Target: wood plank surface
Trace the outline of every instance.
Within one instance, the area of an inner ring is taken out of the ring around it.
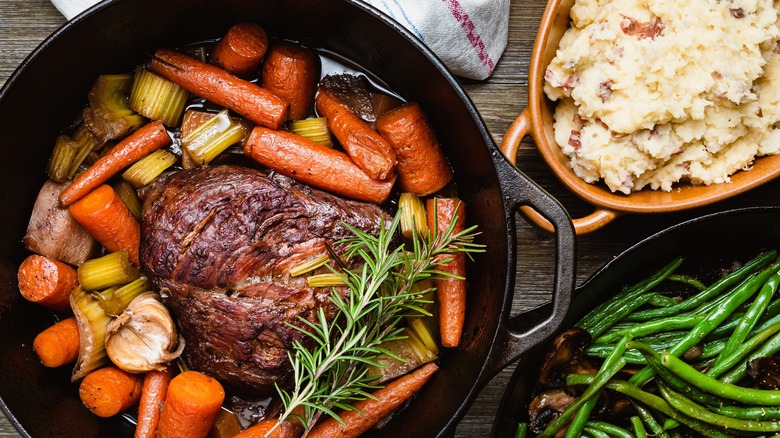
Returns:
[[[528,64],[538,24],[546,4],[539,0],[512,0],[508,46],[491,79],[484,81],[464,81],[464,87],[476,105],[496,142],[500,142],[505,131],[513,120],[525,107],[527,96]],[[704,214],[736,207],[759,205],[777,205],[780,193],[780,183],[772,182],[747,194],[716,205],[675,214],[642,216],[631,215],[623,216],[599,232],[578,239],[577,262],[578,284],[629,246],[653,233],[678,222]],[[0,0],[0,84],[6,80],[32,49],[65,21],[47,0]],[[518,285],[513,306],[515,314],[548,301],[554,262],[554,238],[530,225],[518,215],[517,221],[519,258],[516,276]],[[484,389],[456,430],[456,437],[484,437],[489,435],[496,409],[512,371],[511,366],[495,377]],[[586,214],[593,209],[564,189],[550,172],[530,141],[525,140],[520,151],[520,168],[562,202],[574,217]],[[18,436],[11,424],[3,416],[0,420],[0,437]]]

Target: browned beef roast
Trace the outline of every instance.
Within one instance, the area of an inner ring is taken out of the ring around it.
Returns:
[[[291,277],[288,270],[302,262],[327,253],[325,245],[351,235],[342,222],[376,235],[382,219],[390,219],[378,206],[343,199],[299,184],[281,175],[267,176],[256,170],[232,166],[220,166],[181,171],[163,177],[148,192],[143,204],[141,260],[145,272],[159,288],[176,317],[181,332],[186,342],[186,360],[191,368],[203,371],[229,384],[257,390],[269,390],[274,382],[286,382],[291,372],[286,352],[293,341],[303,339],[303,335],[285,323],[299,324],[298,316],[313,320],[316,310],[324,306],[330,315],[333,311],[327,297],[329,290],[308,288],[305,276]]]

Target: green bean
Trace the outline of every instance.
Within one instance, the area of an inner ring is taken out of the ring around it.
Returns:
[[[721,339],[731,335],[745,313],[735,312],[713,331],[707,335],[706,339],[710,340],[717,339]]]
[[[615,425],[602,421],[592,420],[587,423],[586,428],[591,429],[599,430],[606,433],[610,436],[621,438],[635,438],[632,434],[625,429]]]
[[[524,422],[519,422],[514,437],[515,438],[525,438],[527,433],[528,425],[528,424]]]
[[[660,293],[652,293],[647,303],[648,304],[657,307],[667,307],[678,304],[680,302],[674,298],[664,295]]]
[[[553,436],[568,422],[570,417],[585,403],[592,397],[598,394],[601,389],[625,364],[622,356],[626,348],[626,343],[630,340],[630,336],[626,336],[618,343],[618,347],[614,349],[613,353],[604,361],[593,381],[577,400],[571,403],[561,414],[561,415],[549,423],[542,433],[537,436],[539,438],[548,438]]]
[[[610,438],[610,435],[600,430],[591,428],[585,428],[584,431],[587,432],[591,436],[595,438]]]
[[[664,431],[662,427],[658,422],[653,416],[651,412],[643,405],[633,400],[632,401],[633,405],[639,416],[649,429],[652,435],[659,438],[669,438],[668,434]]]
[[[777,250],[772,250],[758,256],[744,265],[744,266],[720,279],[703,291],[673,306],[646,310],[633,313],[627,317],[628,320],[639,321],[645,321],[664,317],[680,313],[695,308],[700,305],[719,295],[730,287],[741,281],[744,277],[765,266],[778,255]]]
[[[605,315],[611,313],[613,309],[620,306],[624,300],[629,300],[645,293],[661,282],[676,270],[683,261],[683,257],[677,257],[661,269],[649,277],[625,289],[616,295],[611,299],[604,302],[591,311],[576,324],[576,326],[588,331]]]
[[[634,434],[638,438],[647,438],[647,432],[645,428],[641,418],[638,416],[631,416],[630,420]]]
[[[720,306],[714,309],[700,322],[676,345],[667,351],[669,354],[675,356],[681,355],[691,347],[699,342],[712,331],[732,313],[739,306],[753,295],[764,283],[764,282],[780,268],[780,263],[776,262],[769,268],[751,277],[749,281],[745,281],[727,295],[728,299]],[[653,377],[653,370],[647,366],[631,377],[630,382],[642,386]]]
[[[661,363],[673,373],[699,389],[726,399],[753,405],[780,406],[780,391],[757,389],[737,386],[729,383],[724,383],[706,375],[679,359],[666,352],[661,354]]]
[[[598,400],[599,395],[597,394],[588,400],[588,401],[584,403],[574,416],[565,434],[565,438],[577,438],[586,427],[590,416]]]
[[[601,343],[610,343],[615,341],[624,335],[629,334],[635,337],[651,335],[663,331],[683,329],[690,329],[696,326],[700,322],[705,319],[706,315],[693,315],[689,313],[669,317],[662,319],[640,323],[626,329],[615,332],[596,338],[594,342]]]
[[[670,431],[679,427],[680,426],[679,422],[673,419],[669,418],[664,421],[663,428],[665,430],[670,430]]]
[[[631,299],[625,299],[622,305],[614,307],[610,312],[606,314],[588,330],[593,338],[598,337],[613,325],[624,317],[643,305],[649,300],[651,294],[644,294]]]
[[[664,399],[673,407],[684,414],[709,424],[729,430],[737,430],[751,432],[776,432],[780,431],[780,421],[757,421],[736,419],[714,413],[688,399],[682,395],[670,389],[665,385],[659,384],[659,389]]]
[[[684,391],[691,397],[698,402],[713,406],[721,406],[724,404],[722,399],[699,389],[691,386],[684,380],[671,372],[662,365],[660,355],[654,350],[648,346],[635,341],[630,341],[625,348],[629,349],[636,349],[640,351],[657,374],[669,385],[673,388],[679,391]]]
[[[687,275],[673,274],[666,278],[667,280],[676,282],[684,284],[692,287],[700,291],[706,290],[707,286],[695,278]]]
[[[647,392],[632,383],[620,380],[614,379],[608,382],[605,387],[621,393],[638,402],[671,418],[708,437],[729,437],[729,435],[710,425],[684,415],[678,412],[673,408],[663,399],[653,394]],[[591,384],[595,379],[593,375],[577,374],[571,374],[567,376],[566,382],[568,386]]]
[[[728,340],[724,348],[715,360],[715,367],[727,357],[732,354],[744,343],[753,327],[757,324],[758,320],[766,309],[780,282],[780,272],[776,272],[764,284],[751,305]]]
[[[759,347],[766,340],[780,331],[780,322],[779,322],[759,332],[745,342],[730,355],[726,357],[720,362],[712,366],[705,374],[713,378],[717,378],[743,359],[752,351]]]
[[[734,418],[746,420],[780,420],[780,407],[749,407],[727,406],[720,407],[713,407],[709,409],[718,414]]]
[[[721,437],[728,437],[729,435],[713,427],[694,418],[689,417],[678,412],[662,398],[642,390],[637,386],[626,381],[612,380],[605,387],[612,389],[638,401],[657,411],[658,411],[698,432],[704,436],[716,438]]]
[[[747,374],[747,363],[756,358],[761,357],[767,357],[772,356],[780,350],[780,333],[777,333],[747,357],[747,359],[740,362],[727,373],[720,378],[721,382],[734,384],[743,379]]]

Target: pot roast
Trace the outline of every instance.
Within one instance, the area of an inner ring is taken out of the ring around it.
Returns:
[[[159,289],[175,316],[186,345],[186,361],[191,368],[205,372],[232,386],[263,391],[288,381],[291,374],[287,351],[295,340],[305,340],[305,335],[286,324],[302,325],[298,317],[314,320],[319,307],[332,317],[334,310],[328,299],[331,288],[309,288],[305,275],[291,277],[290,269],[327,252],[326,243],[333,247],[338,240],[352,235],[343,223],[377,235],[383,220],[389,222],[390,217],[377,206],[343,199],[308,187],[276,174],[267,175],[254,169],[232,166],[216,166],[181,171],[161,177],[149,190],[144,200],[142,223],[141,262],[146,273]],[[330,272],[324,266],[313,273]],[[337,266],[331,258],[328,264]]]

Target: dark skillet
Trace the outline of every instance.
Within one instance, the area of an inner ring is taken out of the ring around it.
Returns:
[[[558,203],[506,162],[493,143],[473,105],[443,65],[402,28],[357,1],[281,0],[190,1],[119,0],[103,3],[57,31],[26,59],[0,92],[0,130],[3,134],[0,158],[0,285],[0,398],[10,421],[26,436],[131,436],[134,428],[121,418],[102,420],[90,414],[78,400],[76,386],[69,383],[70,369],[48,370],[40,366],[30,347],[34,335],[53,322],[51,314],[20,299],[14,273],[26,254],[21,242],[34,198],[45,177],[43,170],[56,136],[81,110],[87,92],[96,75],[129,71],[160,46],[172,47],[218,37],[237,21],[255,21],[265,26],[269,34],[294,40],[356,60],[407,99],[418,101],[431,119],[455,171],[459,194],[467,202],[469,222],[478,225],[489,251],[469,266],[469,302],[462,348],[441,354],[441,371],[396,419],[377,436],[442,436],[452,430],[486,382],[521,353],[554,331],[566,312],[574,280],[574,237],[569,218]],[[507,316],[514,292],[515,242],[514,213],[519,204],[533,205],[558,227],[554,312],[522,316],[529,324],[521,330]]]
[[[780,207],[755,207],[725,211],[690,220],[661,231],[632,246],[602,268],[575,291],[569,313],[562,325],[563,329],[568,328],[593,308],[627,285],[632,284],[652,273],[678,255],[687,257],[681,269],[701,275],[714,274],[717,269],[728,266],[734,260],[746,261],[763,249],[779,248],[780,244]],[[533,390],[539,359],[547,345],[539,344],[521,358],[504,394],[495,419],[491,437],[513,437],[518,421],[527,421],[527,409],[529,393]]]

